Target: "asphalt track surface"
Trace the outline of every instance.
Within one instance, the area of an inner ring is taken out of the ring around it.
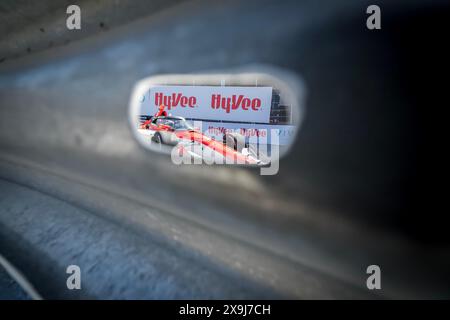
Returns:
[[[27,236],[14,244],[12,260],[21,259],[20,252],[30,252],[30,245],[39,247],[40,251],[25,258],[46,263],[46,257],[58,256],[58,261],[54,261],[42,271],[49,280],[48,285],[59,283],[58,287],[40,288],[44,296],[53,298],[52,292],[63,293],[63,297],[83,296],[113,298],[263,298],[302,297],[301,287],[308,287],[308,296],[322,296],[321,287],[327,285],[329,294],[354,296],[353,290],[345,285],[284,256],[270,259],[266,256],[297,249],[297,245],[293,243],[290,249],[279,244],[271,254],[265,246],[273,236],[268,231],[263,235],[245,224],[244,217],[228,217],[220,210],[204,201],[194,204],[196,208],[183,207],[182,211],[167,205],[162,198],[150,191],[151,197],[146,195],[128,194],[123,190],[106,187],[112,184],[106,181],[98,185],[79,175],[75,178],[61,172],[55,174],[55,164],[50,170],[25,161],[19,169],[8,163],[2,162],[3,181],[1,182],[2,226],[11,233],[9,239],[3,239],[2,243],[10,243],[18,234]],[[82,292],[72,292],[65,289],[65,267],[71,264],[78,264],[85,273]],[[33,278],[33,274],[41,277],[39,262],[35,262],[22,271]],[[230,223],[234,226],[233,236],[224,233],[224,227]],[[20,182],[12,183],[5,175],[25,178]],[[277,288],[257,284],[263,280],[274,284]],[[206,226],[202,215],[210,217]],[[251,238],[258,239],[257,243],[247,243]],[[188,218],[188,212],[198,216]],[[177,204],[184,200],[177,196]],[[111,278],[115,280],[105,286]],[[299,279],[293,284],[292,278]]]
[[[203,197],[201,188],[194,197],[203,201],[191,201],[197,184],[183,179],[181,185],[172,184],[170,193],[162,189],[165,174],[137,175],[130,181],[130,171],[137,168],[132,165],[111,176],[114,169],[121,168],[123,163],[104,162],[99,167],[96,159],[85,173],[90,159],[83,158],[83,172],[76,172],[80,159],[71,154],[71,160],[63,156],[64,168],[59,168],[57,157],[44,158],[31,162],[29,157],[2,157],[0,191],[1,249],[35,285],[44,298],[116,298],[139,299],[206,298],[344,298],[379,297],[365,290],[365,270],[358,269],[374,260],[393,271],[393,279],[386,275],[383,282],[390,297],[413,297],[424,292],[396,291],[402,278],[407,285],[410,273],[428,269],[433,261],[433,256],[423,264],[416,263],[414,268],[406,273],[395,269],[405,261],[414,261],[416,251],[407,244],[388,236],[372,235],[368,229],[360,233],[343,224],[337,228],[306,221],[300,225],[292,225],[293,218],[285,220],[283,215],[290,213],[277,210],[277,225],[272,219],[261,220],[261,201],[246,202],[248,195],[234,198],[234,202],[239,201],[239,215],[229,213],[231,204],[221,198]],[[65,267],[72,264],[80,265],[83,276],[83,289],[79,291],[67,291]],[[134,172],[152,171],[143,160],[144,167]],[[189,185],[190,194],[183,196],[183,191]],[[316,232],[321,228],[328,228],[326,233]],[[415,282],[422,288],[428,284]],[[134,189],[124,188],[125,183]]]
[[[3,267],[0,267],[0,300],[30,300],[30,298],[27,294],[21,287],[6,271]]]

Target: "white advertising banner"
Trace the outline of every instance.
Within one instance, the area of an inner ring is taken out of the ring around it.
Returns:
[[[156,113],[160,105],[164,104],[168,113],[174,116],[181,116],[186,118],[190,118],[210,120],[233,121],[269,123],[272,98],[272,87],[238,87],[216,86],[153,86],[141,99],[141,114],[152,115]]]
[[[258,139],[260,143],[288,145],[293,141],[296,131],[296,127],[292,125],[272,125],[228,123],[210,122],[203,121],[201,124],[201,129],[203,133],[218,140],[221,140],[224,134],[228,132],[233,132],[241,134],[248,140],[252,142],[256,141]],[[273,133],[270,129],[276,129],[275,133],[278,139],[272,139],[271,134]],[[200,122],[197,121],[192,124],[199,127]]]

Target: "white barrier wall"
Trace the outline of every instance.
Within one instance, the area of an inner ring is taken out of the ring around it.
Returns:
[[[215,86],[164,86],[160,85],[151,87],[149,91],[141,98],[141,114],[152,115],[156,113],[160,105],[164,104],[167,112],[173,116],[179,116],[191,119],[217,120],[224,122],[194,121],[194,126],[203,131],[206,135],[221,140],[228,129],[246,136],[251,141],[258,139],[260,143],[287,145],[293,140],[295,133],[295,126],[289,125],[269,125],[272,99],[272,87],[237,87]],[[278,139],[271,139],[271,129],[277,129]],[[256,122],[263,124],[232,123],[227,121]]]
[[[201,122],[201,128],[203,133],[218,140],[221,140],[223,136],[228,130],[239,133],[250,139],[250,142],[255,142],[258,138],[260,143],[273,144],[288,145],[293,141],[295,134],[295,126],[289,125],[242,124],[238,123],[229,123],[207,122],[206,121],[200,122],[196,121],[192,123],[197,127],[200,127]],[[271,134],[271,129],[277,129],[276,133],[279,139],[272,139]]]

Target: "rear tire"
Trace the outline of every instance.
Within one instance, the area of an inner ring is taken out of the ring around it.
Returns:
[[[245,137],[243,135],[236,133],[226,133],[223,138],[223,143],[227,146],[233,149],[238,152],[242,153],[242,149],[246,147]]]

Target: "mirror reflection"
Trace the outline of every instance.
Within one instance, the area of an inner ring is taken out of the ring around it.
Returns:
[[[142,145],[152,150],[169,153],[175,163],[197,163],[218,164],[267,165],[276,160],[289,149],[295,137],[303,110],[301,106],[299,90],[272,76],[260,74],[222,74],[218,75],[174,75],[153,77],[140,81],[134,91],[131,103],[132,125],[136,136]]]

